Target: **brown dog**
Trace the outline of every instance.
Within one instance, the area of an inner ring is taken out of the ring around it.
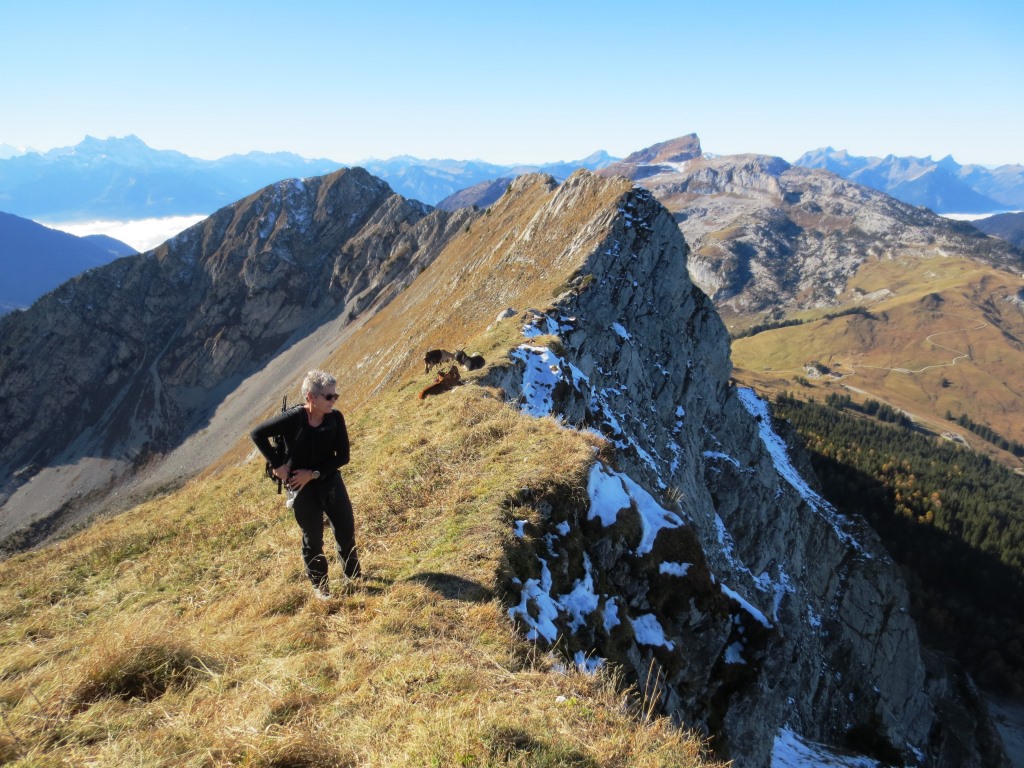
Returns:
[[[446,371],[442,371],[437,374],[434,383],[423,389],[418,395],[419,399],[424,399],[429,395],[435,395],[448,390],[461,383],[461,376],[457,367],[453,365]]]

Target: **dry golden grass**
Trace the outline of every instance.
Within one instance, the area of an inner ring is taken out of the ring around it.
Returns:
[[[937,433],[956,432],[974,447],[1017,467],[1020,462],[945,419],[947,410],[955,416],[966,414],[979,423],[986,423],[1003,437],[1024,443],[1024,403],[1018,383],[1024,366],[1024,315],[1018,306],[1005,300],[1019,291],[1022,282],[1013,275],[960,259],[932,258],[867,262],[850,284],[849,304],[863,303],[861,296],[883,290],[889,292],[867,304],[873,318],[854,315],[827,320],[804,313],[793,316],[809,322],[734,340],[732,348],[736,379],[770,396],[783,389],[821,400],[830,392],[848,393],[857,401],[873,398],[905,411],[926,428]],[[805,364],[820,361],[841,377],[807,378]]]
[[[367,579],[353,586],[334,581],[335,598],[327,604],[315,601],[301,571],[298,528],[255,461],[228,467],[45,549],[0,563],[0,761],[13,766],[708,766],[701,742],[660,718],[643,716],[611,671],[588,675],[566,670],[516,633],[500,600],[499,574],[516,519],[541,514],[530,502],[584,495],[586,472],[595,450],[594,439],[514,412],[494,391],[470,383],[438,397],[419,402],[415,380],[349,417],[354,459],[344,473],[356,508],[357,532]]]

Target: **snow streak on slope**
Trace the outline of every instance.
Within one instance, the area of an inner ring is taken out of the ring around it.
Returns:
[[[778,474],[801,495],[810,507],[818,512],[829,521],[841,541],[856,549],[864,556],[870,557],[863,549],[855,537],[843,530],[843,516],[839,514],[831,504],[813,490],[792,464],[785,441],[773,429],[767,403],[760,399],[751,388],[738,388],[737,393],[742,404],[759,425],[759,433],[761,440],[771,457]]]
[[[840,755],[821,745],[803,741],[794,733],[783,728],[776,736],[772,756],[771,768],[878,768],[878,761],[865,757]]]

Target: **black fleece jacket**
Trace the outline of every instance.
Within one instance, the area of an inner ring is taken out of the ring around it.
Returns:
[[[293,470],[303,469],[318,470],[323,478],[348,463],[350,456],[349,440],[343,415],[335,409],[325,416],[320,426],[314,428],[309,424],[305,407],[299,405],[276,415],[258,425],[251,431],[250,436],[264,457],[276,468],[289,461]],[[271,437],[277,437],[280,448],[276,449],[271,442]]]

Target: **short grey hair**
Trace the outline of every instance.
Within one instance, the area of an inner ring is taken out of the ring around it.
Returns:
[[[304,400],[308,394],[320,395],[327,388],[336,384],[336,379],[330,374],[321,370],[311,370],[306,375],[302,383],[301,392]]]

